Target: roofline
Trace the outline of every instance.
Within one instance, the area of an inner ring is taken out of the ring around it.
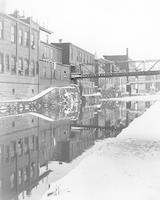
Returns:
[[[39,26],[39,28],[40,30],[45,32],[49,34],[52,34],[54,32],[52,31],[51,31],[41,26]]]
[[[58,42],[56,43],[52,43],[55,44],[66,44],[75,46],[77,48],[81,49],[82,51],[86,51],[85,52],[90,54],[95,57],[94,54],[76,45],[70,42],[60,42],[62,43]]]
[[[9,18],[10,19],[20,23],[28,27],[30,27],[35,30],[37,31],[39,30],[33,27],[28,23],[24,22],[22,19],[18,18],[15,17],[9,14],[7,14],[0,12],[0,16]],[[38,25],[38,24],[37,23],[37,25]]]
[[[103,57],[118,57],[125,56],[129,56],[125,54],[121,54],[123,55],[103,55]]]
[[[51,47],[53,47],[57,49],[62,50],[62,48],[55,45],[51,43],[43,42],[45,41],[40,40],[40,43],[42,43]]]

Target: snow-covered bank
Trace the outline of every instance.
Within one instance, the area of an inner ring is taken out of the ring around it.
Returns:
[[[160,100],[160,94],[156,94],[158,95],[153,95],[139,96],[133,96],[121,97],[115,98],[101,99],[101,101],[155,101]]]
[[[113,138],[107,139],[96,144],[90,154],[84,157],[80,164],[67,175],[58,181],[52,184],[49,190],[44,195],[42,199],[45,200],[53,199],[60,200],[107,200],[105,199],[114,200],[120,199],[127,200],[159,200],[160,198],[160,146],[160,102],[157,102],[141,116],[133,121],[117,138]]]

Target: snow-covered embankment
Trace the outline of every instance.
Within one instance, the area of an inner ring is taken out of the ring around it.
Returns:
[[[94,150],[82,160],[80,164],[67,175],[58,181],[52,184],[49,190],[44,195],[42,199],[45,200],[53,199],[60,200],[107,200],[105,199],[114,200],[120,199],[127,200],[160,200],[160,102],[157,102],[141,116],[137,118],[125,129],[122,132],[117,138],[111,138],[97,143],[93,148]]]

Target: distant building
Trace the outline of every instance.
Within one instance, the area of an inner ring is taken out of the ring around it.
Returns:
[[[61,41],[58,43],[51,43],[54,45],[60,48],[62,48],[62,63],[65,64],[69,65],[71,70],[71,73],[92,74],[96,73],[95,72],[95,65],[94,60],[95,56],[91,53],[71,43],[62,43]],[[91,79],[83,79],[77,82],[79,84],[82,96],[84,96],[87,101],[91,101],[94,102],[95,97],[97,94],[97,87],[95,84],[95,79]]]
[[[128,49],[126,49],[126,54],[124,55],[106,55],[102,56],[105,57],[103,58],[107,60],[112,61],[115,63],[116,68],[113,68],[109,70],[123,72],[128,72],[129,70],[129,66],[128,62],[130,59],[128,56]]]
[[[41,91],[51,86],[56,86],[69,85],[70,83],[70,67],[71,66],[62,64],[62,49],[54,45],[46,43],[47,42],[40,41],[40,52],[39,57],[40,55],[39,64],[39,83],[40,91]]]
[[[94,55],[83,49],[71,43],[64,43],[60,42],[58,43],[52,43],[56,46],[62,48],[63,52],[62,57],[62,63],[64,64],[71,65],[71,72],[81,71],[81,68],[83,68],[83,66],[89,65],[93,65],[94,61]]]
[[[114,63],[114,67],[111,68],[111,65],[108,65],[108,72],[124,72],[135,71],[136,69],[135,63],[129,58],[128,53],[128,47],[126,50],[126,54],[124,55],[103,55],[104,59],[108,60]],[[119,90],[120,90],[122,94],[124,94],[128,92],[131,93],[134,91],[135,91],[135,85],[126,85],[130,82],[135,82],[136,78],[134,77],[121,77],[119,78],[115,78],[119,86]],[[107,67],[106,68],[107,70]]]

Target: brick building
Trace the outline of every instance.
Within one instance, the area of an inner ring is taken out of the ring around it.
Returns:
[[[41,28],[40,31],[40,43],[39,62],[40,70],[39,75],[39,79],[40,91],[41,91],[49,87],[55,85],[53,86],[69,85],[70,83],[70,69],[69,65],[63,64],[62,61],[63,49],[50,43],[49,42],[52,32],[47,30],[43,28]],[[44,36],[44,32],[46,35],[46,37],[41,38],[42,32]]]
[[[15,13],[8,15],[0,12],[0,99],[3,100],[28,98],[34,96],[41,91],[51,86],[70,85],[70,67],[62,62],[62,49],[54,45],[50,44],[49,38],[52,32],[42,27],[37,23],[33,21],[31,17],[27,18],[19,15],[18,11],[13,12]]]
[[[0,13],[0,99],[12,99],[25,98],[29,96],[33,96],[38,93],[38,70],[39,48],[39,25],[32,20],[32,18],[26,18],[19,16],[17,10],[14,14],[8,15]]]
[[[81,68],[83,68],[83,66],[89,65],[93,65],[94,61],[94,55],[83,49],[71,43],[64,43],[61,42],[57,43],[52,43],[56,46],[62,48],[63,52],[62,57],[62,63],[65,64],[66,64],[71,66],[71,72],[81,71]]]
[[[84,74],[88,73],[90,74],[95,73],[95,67],[94,62],[95,56],[91,53],[71,43],[64,43],[60,42],[58,43],[54,43],[52,44],[62,49],[62,63],[65,64],[69,65],[71,70],[71,73],[80,73]],[[97,87],[95,84],[95,79],[83,79],[79,81],[78,82],[78,86],[79,84],[82,96],[84,96],[87,101],[95,101],[95,95],[97,95]]]

